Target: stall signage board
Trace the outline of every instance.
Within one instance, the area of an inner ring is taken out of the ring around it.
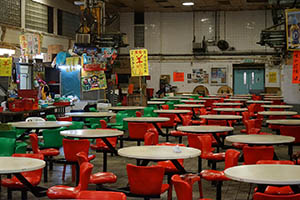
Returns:
[[[147,49],[138,49],[136,50],[130,50],[130,55],[131,71],[131,75],[132,77],[137,76],[149,76],[148,61],[148,53]]]
[[[12,58],[0,58],[0,76],[9,77],[11,76],[12,72]]]
[[[300,52],[298,51],[294,51],[293,60],[293,67],[292,82],[294,84],[300,84]]]

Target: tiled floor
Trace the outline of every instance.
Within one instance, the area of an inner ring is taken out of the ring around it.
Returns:
[[[228,181],[223,184],[222,191],[222,200],[242,200],[251,199],[253,190],[255,186],[250,184],[231,181]],[[129,163],[136,164],[136,161],[132,159],[129,159],[118,156],[113,156],[112,158],[109,154],[108,159],[108,170],[116,174],[118,178],[117,182],[115,184],[105,185],[112,188],[122,187],[127,185],[126,164]],[[62,178],[62,173],[63,165],[55,165],[53,171],[50,172],[49,177],[49,182],[45,183],[41,182],[40,186],[49,187],[61,184],[73,186],[75,185],[71,181],[71,171],[69,165],[67,168],[66,175],[66,179],[63,183]],[[210,182],[204,180],[202,181],[204,196],[207,198],[215,199],[216,188],[212,186]],[[186,170],[196,172],[197,170],[197,157],[192,159],[188,159],[184,161],[184,165]],[[282,145],[280,146],[276,146],[275,150],[280,160],[281,159],[288,159],[287,150],[287,146]],[[97,172],[102,170],[102,156],[101,152],[96,154],[96,159],[92,162],[94,166],[93,172]],[[194,191],[193,195],[195,199],[199,198],[199,192],[198,194],[197,183],[194,186]],[[1,199],[6,199],[6,189],[2,187]],[[13,192],[13,199],[20,199],[20,192]],[[35,198],[32,194],[28,194],[28,199],[47,199],[47,197],[41,198]],[[136,142],[124,142],[125,146],[129,146],[136,145]],[[238,134],[242,126],[236,126],[234,134]],[[221,170],[223,169],[224,165],[223,163],[218,163],[217,168]],[[207,169],[207,162],[203,160],[203,169]],[[89,189],[91,190],[95,190],[95,186],[90,184]],[[163,194],[160,199],[167,199],[167,194]],[[300,147],[294,147],[294,152],[300,151]],[[140,199],[142,198],[134,198],[128,197],[129,200]],[[175,191],[173,191],[173,199],[176,199]],[[171,138],[171,142],[176,142],[175,138]],[[164,138],[160,138],[161,143],[165,141]],[[262,131],[267,132],[265,131],[271,132],[266,128]],[[184,144],[187,144],[187,140],[184,140]],[[89,153],[93,154],[96,153],[92,151]]]

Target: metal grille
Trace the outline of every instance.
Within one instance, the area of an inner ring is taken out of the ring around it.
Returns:
[[[25,22],[25,27],[28,28],[40,31],[48,32],[48,11],[47,6],[34,2],[31,0],[26,0]]]
[[[144,47],[145,42],[144,41],[144,33],[145,31],[144,24],[135,24],[134,27],[134,46],[137,47]]]
[[[79,28],[80,24],[80,17],[77,15],[62,11],[62,35],[64,36],[75,37],[75,31]]]
[[[21,27],[21,0],[1,0],[0,13],[0,23],[1,23],[14,26]]]

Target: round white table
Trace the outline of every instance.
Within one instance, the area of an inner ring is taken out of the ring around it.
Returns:
[[[228,98],[230,99],[224,99],[224,102],[230,102],[228,101],[239,102],[243,102],[248,101],[248,99],[242,98],[237,99],[239,98],[236,99],[232,98]]]
[[[261,105],[261,107],[271,109],[271,108],[275,108],[276,110],[276,108],[281,109],[289,109],[294,107],[291,105]]]
[[[112,145],[107,139],[107,138],[112,137],[116,137],[121,136],[124,134],[123,131],[108,129],[82,129],[78,130],[73,130],[61,131],[60,134],[66,137],[69,137],[83,139],[95,139],[99,138],[103,140],[103,141],[107,146],[108,147],[110,152],[115,153],[113,154],[118,155],[118,153],[114,147]],[[106,172],[107,170],[107,151],[102,151],[103,153],[103,171]]]
[[[298,113],[294,111],[261,111],[263,112],[258,112],[259,115],[268,116],[290,116],[297,115]]]
[[[173,106],[181,108],[200,108],[205,106],[201,104],[176,104]]]
[[[177,146],[149,145],[151,146],[134,146],[123,148],[118,150],[118,154],[121,156],[129,158],[137,159],[138,160],[142,160],[142,165],[145,166],[151,161],[158,161],[171,160],[171,161],[180,172],[184,173],[186,172],[182,165],[176,160],[179,159],[186,159],[200,156],[201,155],[201,151],[197,149],[194,148]]]
[[[39,134],[41,128],[42,129],[53,129],[63,127],[67,127],[72,125],[72,122],[66,121],[37,121],[27,122],[23,121],[21,122],[14,122],[10,123],[13,127],[21,129],[26,129],[26,132],[20,136],[19,137],[18,139],[22,138],[24,135],[29,134],[31,130],[35,129],[36,133]]]
[[[219,112],[217,113],[224,112],[232,112],[236,113],[237,112],[241,112],[248,111],[248,109],[246,108],[213,108],[213,110]]]
[[[242,143],[252,145],[270,145],[287,144],[291,143],[295,141],[295,137],[276,135],[260,135],[252,134],[250,135],[236,135],[228,136],[224,139],[228,142],[233,143]]]
[[[207,101],[203,100],[180,100],[181,102],[186,103],[204,103]]]
[[[154,101],[165,101],[163,102],[168,101],[169,101],[169,99],[163,98],[152,98],[149,100]]]
[[[144,123],[149,123],[153,124],[153,125],[161,136],[167,137],[167,134],[163,133],[163,132],[160,127],[159,127],[157,123],[165,122],[170,120],[170,118],[164,117],[130,117],[122,119],[127,122]]]
[[[96,118],[111,117],[116,116],[116,114],[112,112],[73,112],[71,113],[65,113],[66,116],[81,118]]]
[[[176,114],[181,121],[183,121],[183,120],[180,114],[186,114],[190,112],[190,110],[181,110],[177,109],[179,110],[173,109],[167,109],[165,110],[156,110],[152,111],[155,113],[162,114]]]
[[[225,175],[230,179],[242,182],[258,184],[258,188],[257,192],[264,192],[268,184],[269,185],[277,185],[279,186],[290,185],[292,189],[295,193],[299,193],[298,185],[300,184],[300,165],[293,165],[259,164],[257,165],[245,165],[237,166],[229,168],[224,171]]]
[[[72,125],[72,122],[64,121],[37,121],[27,122],[24,121],[20,122],[14,122],[10,123],[12,126],[17,128],[24,129],[49,129],[62,127],[66,127]]]
[[[218,144],[218,146],[222,147],[222,148],[224,147],[224,143],[220,140],[220,138],[216,133],[232,132],[234,129],[233,127],[225,126],[216,126],[202,125],[200,126],[183,126],[177,127],[177,130],[189,133],[202,134],[212,133]]]
[[[283,96],[271,95],[264,95],[264,98],[283,98]]]
[[[119,111],[134,110],[142,110],[146,107],[140,106],[117,106],[113,107],[109,107],[106,109],[110,110],[115,111]]]
[[[291,126],[300,126],[300,120],[298,119],[282,119],[280,120],[267,120],[266,123],[274,125],[278,125]]]
[[[200,100],[219,100],[222,98],[216,97],[201,97]]]
[[[252,98],[251,94],[250,96],[244,96],[234,95],[236,96],[231,96],[231,98],[236,99],[251,99]]]
[[[165,102],[163,101],[147,101],[147,104],[150,105],[158,105],[165,104]]]
[[[201,104],[176,104],[173,106],[180,108],[190,108],[193,114],[193,117],[196,118],[196,113],[194,109],[197,108],[201,108],[205,106]]]
[[[41,197],[46,196],[46,194],[47,188],[43,188],[38,186],[34,186],[29,182],[27,180],[21,173],[40,169],[44,168],[46,164],[44,160],[30,158],[24,157],[0,157],[0,174],[11,174],[15,175],[18,180],[25,185],[27,189],[37,197]]]
[[[293,142],[295,141],[295,137],[276,135],[258,135],[254,134],[252,135],[239,135],[227,136],[225,139],[225,141],[232,143],[242,143],[247,144],[251,146],[256,145],[272,145],[287,144],[288,146],[288,153],[290,157],[292,156],[293,152]],[[274,153],[274,158],[278,159],[278,158],[275,152]]]
[[[242,119],[242,116],[236,115],[200,115],[199,118],[209,120],[226,120],[228,122],[230,120],[238,120]]]
[[[241,106],[244,104],[242,103],[213,103],[213,105],[218,106]]]
[[[248,100],[250,101],[246,101],[246,103],[251,104],[269,104],[273,103],[273,101],[269,101],[257,100]]]

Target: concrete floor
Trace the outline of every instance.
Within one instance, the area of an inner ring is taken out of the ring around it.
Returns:
[[[241,200],[252,199],[253,188],[256,186],[250,184],[232,181],[224,182],[222,189],[222,200]],[[115,173],[118,178],[117,182],[115,184],[105,185],[112,188],[125,187],[127,184],[126,163],[136,164],[136,161],[133,159],[129,159],[118,156],[113,156],[112,158],[109,154],[108,159],[108,171]],[[49,179],[48,183],[44,183],[43,179],[40,185],[48,188],[55,185],[64,185],[75,186],[75,183],[72,183],[71,178],[71,171],[69,166],[67,167],[66,176],[66,180],[62,182],[62,173],[63,165],[55,164],[53,170],[49,174]],[[204,180],[202,180],[203,193],[205,198],[215,199],[216,189],[211,183]],[[194,172],[197,172],[197,158],[192,158],[184,161],[184,165],[186,170]],[[275,150],[280,160],[288,159],[287,150],[287,146],[281,145],[279,146],[275,146]],[[102,170],[102,153],[96,153],[96,159],[92,161],[94,165],[93,173],[98,172]],[[193,190],[193,199],[198,199],[199,195],[197,187],[197,184],[195,184]],[[6,188],[2,188],[1,199],[6,199]],[[20,192],[13,192],[13,199],[20,199]],[[34,197],[31,193],[28,193],[28,199],[49,199],[46,197],[42,198],[38,198]],[[131,146],[136,145],[136,142],[124,142],[124,146]],[[235,126],[234,134],[239,134],[239,130],[243,127],[241,126]],[[222,170],[224,167],[224,163],[217,163],[217,169]],[[204,159],[203,164],[203,169],[208,169],[206,161]],[[95,190],[95,185],[90,185],[88,190]],[[161,199],[167,199],[167,193],[161,195]],[[171,136],[170,142],[175,142],[178,140]],[[294,147],[294,152],[300,151],[300,147]],[[263,132],[270,132],[270,129],[264,128]],[[140,198],[136,198],[128,197],[129,200],[142,199]],[[173,199],[176,199],[176,195],[173,189]],[[165,138],[160,138],[160,142],[165,142]],[[186,137],[183,143],[187,145]],[[95,151],[90,151],[90,154],[95,154]],[[166,177],[165,180],[166,183]]]

